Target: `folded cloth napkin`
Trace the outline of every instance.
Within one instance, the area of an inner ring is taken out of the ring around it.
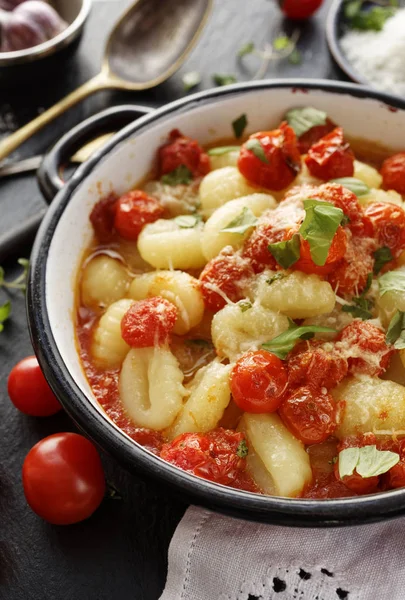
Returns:
[[[160,600],[394,600],[405,600],[405,553],[404,532],[405,518],[383,523],[343,528],[304,529],[258,524],[220,515],[201,508],[190,507],[176,530],[169,548],[169,562],[166,586]]]

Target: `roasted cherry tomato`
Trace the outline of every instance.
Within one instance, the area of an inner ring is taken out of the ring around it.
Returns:
[[[292,268],[310,274],[316,274],[320,276],[324,276],[331,272],[343,258],[345,254],[347,245],[347,239],[345,231],[342,227],[338,227],[331,244],[325,264],[322,266],[315,264],[311,257],[310,246],[308,242],[301,237],[300,250],[300,258],[292,266]]]
[[[288,429],[300,440],[305,444],[317,444],[326,440],[334,431],[336,427],[336,407],[332,396],[328,393],[323,393],[318,389],[307,386],[303,386],[296,389],[283,400],[279,409],[279,413]]]
[[[347,475],[341,479],[339,473],[338,463],[336,463],[334,467],[335,476],[337,480],[342,481],[345,486],[353,492],[359,495],[368,494],[374,493],[378,491],[379,483],[380,479],[379,476],[373,476],[365,478],[358,474],[356,470],[354,471],[352,475]]]
[[[178,310],[176,306],[164,298],[158,297],[154,297],[134,302],[124,316],[121,322],[121,335],[125,342],[132,347],[137,348],[150,347],[163,344],[168,340],[168,336],[175,326],[178,314]]]
[[[243,434],[220,428],[204,434],[198,433],[184,433],[175,438],[172,442],[164,444],[160,456],[168,462],[173,464],[182,469],[200,477],[225,485],[233,485],[246,468],[246,442]]]
[[[326,119],[326,123],[323,125],[318,125],[314,126],[299,137],[298,140],[299,149],[301,154],[307,154],[309,148],[323,137],[333,130],[336,126],[330,119]]]
[[[279,5],[283,13],[289,18],[296,20],[302,20],[306,19],[310,17],[318,10],[321,5],[323,0],[278,0]]]
[[[327,183],[319,186],[319,187],[314,186],[307,192],[311,195],[309,197],[319,200],[323,200],[332,204],[336,207],[341,209],[349,219],[349,227],[352,223],[356,223],[362,219],[363,215],[363,211],[356,195],[346,188],[339,184],[333,183]],[[370,235],[372,235],[373,230],[371,227],[370,231]]]
[[[348,238],[348,243],[345,258],[331,272],[328,276],[328,280],[335,291],[340,295],[356,296],[362,293],[366,286],[369,274],[373,272],[374,262],[373,252],[376,250],[376,245],[373,239],[360,237]]]
[[[209,156],[204,151],[197,141],[183,135],[179,130],[175,129],[170,132],[168,142],[159,148],[158,153],[159,172],[160,176],[171,172],[183,165],[196,177],[203,176],[209,172],[210,168]]]
[[[383,163],[380,172],[383,178],[383,187],[388,190],[394,190],[403,195],[405,195],[405,152],[401,152],[386,159]]]
[[[348,143],[344,141],[343,132],[342,128],[338,127],[322,138],[312,146],[309,150],[305,160],[308,169],[312,176],[328,181],[332,179],[353,176],[354,170],[354,155]]]
[[[8,393],[11,400],[16,407],[22,412],[28,415],[41,417],[53,415],[61,410],[61,406],[48,384],[41,370],[38,362],[35,356],[29,356],[22,360],[13,367],[8,378]]]
[[[122,237],[129,240],[136,240],[145,225],[153,222],[160,218],[164,212],[162,205],[154,198],[139,190],[135,190],[127,193],[119,198],[117,202],[114,223],[114,227],[118,234]]]
[[[212,312],[216,312],[223,308],[226,304],[225,297],[216,291],[217,289],[233,302],[237,301],[244,298],[243,287],[253,275],[253,271],[250,264],[249,260],[241,257],[233,253],[221,252],[218,256],[209,261],[200,275],[201,289],[206,308]]]
[[[341,347],[348,359],[349,373],[356,374],[366,374],[372,376],[379,376],[388,368],[394,349],[387,344],[385,338],[385,333],[378,327],[366,321],[355,320],[343,328],[336,339],[337,343],[341,342]]]
[[[235,403],[244,411],[251,413],[267,413],[276,411],[281,403],[282,397],[287,385],[287,372],[282,362],[279,358],[272,354],[263,350],[259,350],[246,353],[236,363],[232,371],[230,382],[231,392]]]
[[[301,160],[296,137],[292,128],[283,122],[277,130],[265,132],[259,132],[251,136],[248,141],[241,148],[238,161],[238,169],[246,179],[255,185],[272,190],[281,190],[289,186],[294,180],[301,168]],[[247,147],[254,142],[259,150]]]
[[[348,369],[348,364],[346,359],[340,356],[338,352],[334,352],[327,348],[323,342],[315,340],[311,341],[302,342],[295,347],[293,351],[289,354],[287,363],[288,371],[288,384],[290,388],[311,385],[319,389],[323,387],[329,390],[338,385],[342,379],[346,376]]]
[[[93,226],[96,236],[100,242],[109,242],[114,232],[114,225],[115,213],[117,198],[116,194],[111,194],[97,202],[90,214],[90,220]]]
[[[41,517],[52,524],[61,525],[76,523],[87,518],[95,511],[102,501],[105,491],[105,482],[103,470],[99,455],[93,444],[83,436],[73,433],[58,433],[45,438],[36,444],[27,455],[23,465],[22,474],[25,497],[32,510]]]
[[[375,230],[376,237],[380,246],[387,246],[396,258],[405,248],[405,211],[400,207],[393,204],[385,203],[371,202],[365,209],[365,215],[370,218]]]
[[[280,228],[279,225],[270,222],[257,225],[255,229],[250,237],[245,242],[243,250],[243,257],[249,259],[251,265],[255,273],[259,273],[267,269],[277,269],[277,262],[269,250],[269,245],[292,238],[292,232],[296,231],[295,227],[285,227]]]

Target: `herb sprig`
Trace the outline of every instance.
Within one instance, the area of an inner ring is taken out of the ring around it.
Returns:
[[[262,50],[256,48],[254,42],[247,42],[238,50],[238,56],[241,61],[246,55],[253,55],[261,59],[261,61],[257,70],[252,77],[253,80],[262,79],[266,73],[270,62],[286,59],[292,64],[296,65],[301,63],[302,59],[300,51],[297,47],[297,43],[301,32],[297,28],[290,37],[283,33],[279,35],[273,40],[272,44],[266,44]]]
[[[18,263],[23,269],[19,276],[15,279],[10,281],[5,280],[5,270],[0,265],[0,287],[8,291],[18,290],[25,293],[26,289],[26,285],[29,266],[29,260],[24,258],[18,259]],[[7,300],[4,304],[0,305],[0,333],[4,328],[4,322],[10,318],[12,307],[11,300]]]

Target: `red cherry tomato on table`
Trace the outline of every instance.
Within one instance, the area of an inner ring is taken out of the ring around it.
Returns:
[[[388,190],[392,189],[405,196],[405,152],[401,152],[386,159],[383,163],[380,172],[383,178],[383,187]]]
[[[232,371],[230,382],[231,392],[235,403],[243,410],[250,413],[267,413],[276,411],[281,403],[282,397],[287,385],[287,372],[281,360],[273,354],[263,350],[249,352],[242,356],[236,363]]]
[[[194,177],[203,176],[209,172],[210,168],[209,156],[204,151],[197,141],[183,135],[179,130],[175,129],[170,132],[168,142],[159,148],[158,153],[159,172],[160,176],[166,174],[170,173],[179,167],[184,165],[191,172]]]
[[[99,455],[93,444],[83,436],[73,433],[58,433],[45,438],[36,444],[27,455],[23,465],[22,474],[24,491],[27,502],[35,513],[52,524],[61,525],[74,524],[87,518],[99,507],[105,492],[105,482],[103,470]]]
[[[405,248],[405,211],[399,206],[393,204],[373,202],[368,205],[365,209],[365,214],[371,221],[374,227],[376,237],[380,246],[387,246],[396,258]]]
[[[30,356],[25,358],[15,365],[8,378],[8,393],[11,400],[16,407],[22,412],[28,415],[40,417],[53,415],[62,409],[59,402],[49,386],[41,370],[38,362],[35,356]]]
[[[154,198],[139,190],[135,190],[121,196],[116,203],[115,212],[114,227],[118,234],[122,237],[129,240],[136,240],[145,225],[153,222],[160,218],[164,212],[162,205]]]
[[[342,329],[336,339],[337,344],[341,343],[342,348],[345,350],[345,354],[348,358],[349,373],[354,374],[366,374],[372,376],[379,376],[388,368],[391,357],[394,351],[393,347],[387,345],[384,331],[367,321],[354,320],[348,325]]]
[[[317,11],[321,5],[323,0],[278,0],[279,5],[283,13],[288,17],[292,19],[301,20],[306,19],[313,15]]]
[[[338,127],[322,138],[312,146],[309,150],[305,160],[308,169],[313,176],[327,181],[333,179],[353,176],[354,170],[354,155],[348,143],[344,140],[342,128]]]
[[[132,347],[137,348],[150,347],[163,344],[168,340],[169,333],[173,330],[177,319],[178,311],[177,307],[166,299],[159,297],[154,297],[143,300],[134,302],[122,319],[121,324],[121,335],[125,342]]]
[[[292,128],[283,121],[278,130],[254,133],[241,148],[238,161],[238,169],[247,180],[258,186],[272,190],[282,190],[291,184],[301,169],[301,160],[296,136]],[[262,158],[258,157],[253,151],[246,146],[256,140],[263,153]]]

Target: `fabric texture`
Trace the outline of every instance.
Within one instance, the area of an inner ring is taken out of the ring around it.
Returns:
[[[329,529],[301,529],[252,523],[220,515],[201,508],[190,507],[176,530],[169,548],[169,564],[166,586],[160,600],[405,600],[405,567],[404,518],[379,524]]]

